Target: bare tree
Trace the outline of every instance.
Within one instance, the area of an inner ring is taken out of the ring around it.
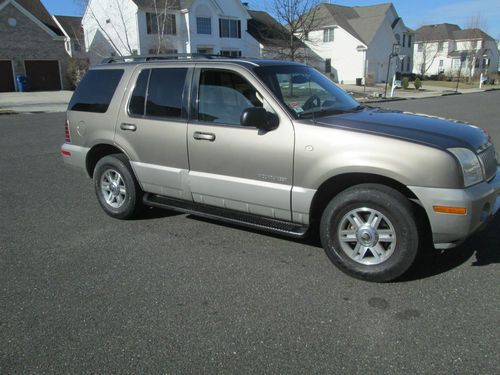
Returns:
[[[110,14],[109,8],[104,8],[102,2],[87,0],[74,0],[88,15],[95,22],[97,31],[103,35],[103,40],[92,43],[93,52],[100,56],[104,56],[109,55],[107,43],[119,56],[128,55],[134,55],[137,51],[132,47],[130,31],[128,26],[130,21],[127,17],[126,9],[122,0],[109,0],[114,13]],[[151,49],[159,53],[167,49],[170,35],[172,31],[172,18],[168,16],[168,11],[175,8],[176,0],[149,0],[146,6],[148,20],[152,33],[156,35],[156,41],[154,45]]]
[[[319,0],[272,0],[270,7],[270,13],[272,13],[278,22],[286,27],[286,36],[284,39],[284,44],[280,51],[284,58],[291,60],[303,60],[306,56],[302,56],[307,49],[304,42],[308,39],[309,32],[317,29],[318,23],[318,10]]]
[[[480,66],[480,61],[483,55],[484,45],[481,48],[480,44],[485,42],[481,31],[486,31],[487,27],[485,20],[481,17],[480,13],[476,15],[472,16],[468,20],[464,34],[464,40],[462,43],[462,49],[467,55],[466,63],[465,67],[467,72],[467,78],[470,83],[472,81],[474,68]]]

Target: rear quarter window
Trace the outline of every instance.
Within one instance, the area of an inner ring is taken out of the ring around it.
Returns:
[[[72,111],[76,111],[100,113],[104,113],[107,111],[116,89],[123,75],[124,71],[121,69],[107,69],[105,70],[90,70],[84,77],[75,92],[69,104],[68,110]]]

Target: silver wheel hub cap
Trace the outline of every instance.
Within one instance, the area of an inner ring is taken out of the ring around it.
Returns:
[[[119,172],[113,169],[108,169],[102,174],[100,182],[101,188],[101,193],[106,203],[113,208],[119,208],[123,205],[125,201],[127,196],[127,192],[124,180]]]
[[[337,233],[341,246],[342,251],[352,259],[358,263],[365,265],[375,265],[385,262],[393,253],[396,246],[396,232],[394,227],[390,220],[380,212],[370,208],[362,207],[350,211],[341,219]]]

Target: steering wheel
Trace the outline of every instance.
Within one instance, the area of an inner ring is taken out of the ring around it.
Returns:
[[[302,107],[303,110],[306,111],[313,108],[322,106],[321,105],[321,98],[314,94],[308,98]]]

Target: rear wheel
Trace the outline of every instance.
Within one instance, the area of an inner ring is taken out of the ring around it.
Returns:
[[[96,165],[93,176],[95,189],[98,200],[101,206],[109,216],[120,219],[128,219],[133,217],[139,212],[142,207],[142,197],[143,193],[134,176],[129,162],[125,155],[121,154],[114,154],[101,158]]]
[[[357,278],[369,281],[384,282],[392,280],[402,275],[413,263],[417,254],[419,244],[418,227],[412,207],[407,198],[397,191],[386,186],[374,184],[363,184],[348,189],[338,195],[328,204],[321,218],[320,231],[321,242],[327,254],[333,263],[346,273]]]

